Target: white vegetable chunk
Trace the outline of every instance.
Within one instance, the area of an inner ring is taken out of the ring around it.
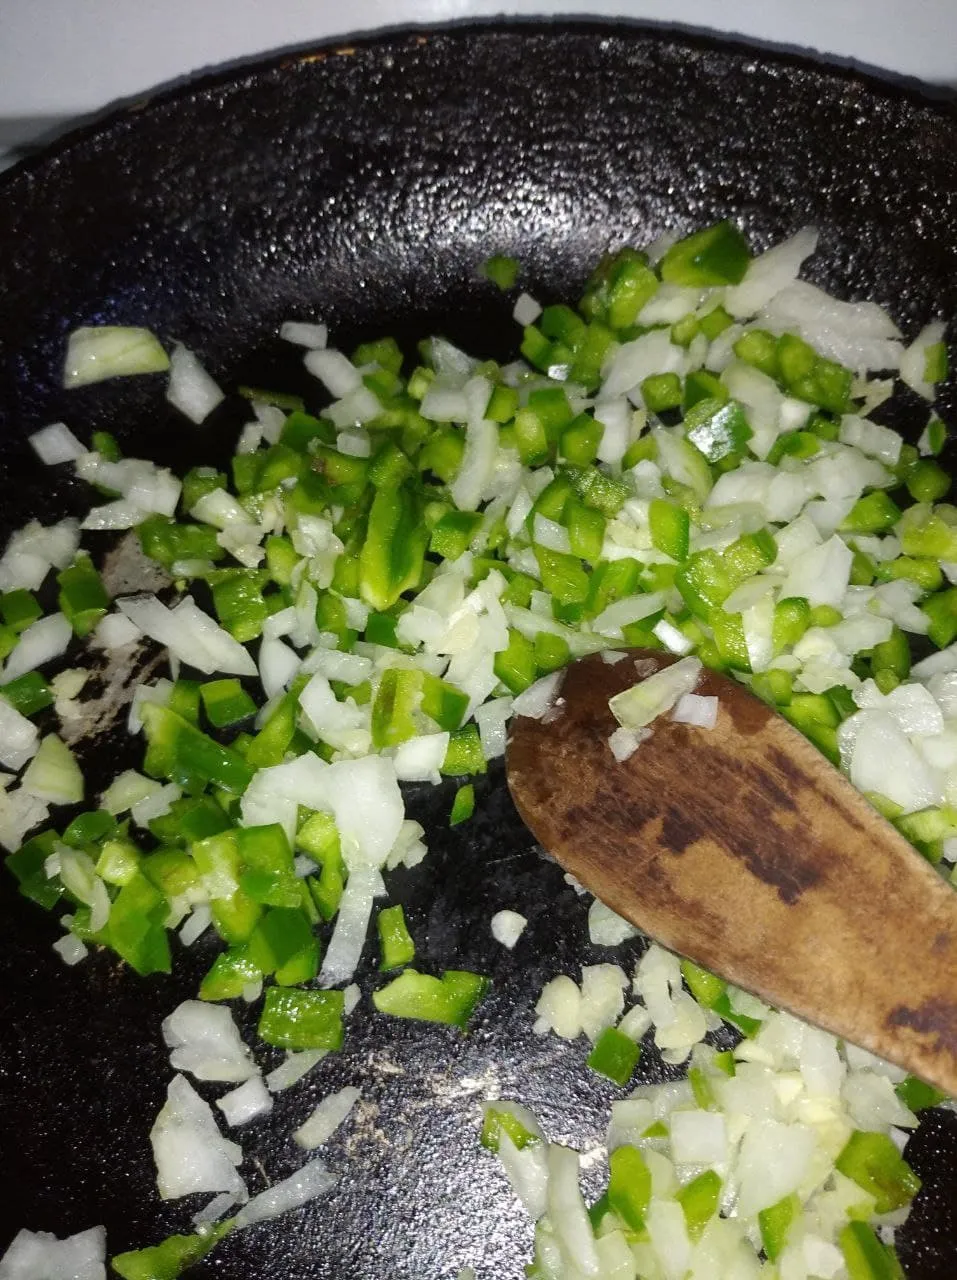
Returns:
[[[353,1086],[348,1086],[323,1098],[304,1123],[293,1132],[293,1138],[298,1145],[307,1150],[312,1150],[326,1142],[346,1119],[361,1096],[359,1089]]]
[[[166,399],[196,425],[201,424],[225,398],[223,391],[203,367],[196,355],[184,346],[177,344],[174,348],[170,361],[170,373]]]
[[[609,700],[609,706],[621,726],[633,730],[650,725],[658,716],[672,709],[683,695],[693,692],[700,678],[703,667],[700,660],[694,657],[685,657],[642,680]]]
[[[86,452],[85,448],[65,424],[58,422],[43,428],[28,437],[28,441],[41,462],[47,465],[55,465],[74,460]]]
[[[176,1075],[168,1087],[167,1100],[157,1117],[150,1134],[157,1171],[157,1185],[162,1199],[171,1199],[197,1192],[230,1192],[245,1200],[246,1189],[236,1169],[242,1159],[242,1148],[222,1137],[211,1110],[182,1075]]]
[[[183,1001],[162,1023],[163,1038],[171,1051],[171,1064],[177,1071],[188,1071],[198,1079],[240,1083],[259,1075],[259,1071],[233,1020],[231,1011],[225,1006],[197,1000]]]
[[[271,1111],[274,1104],[272,1095],[258,1075],[241,1084],[217,1100],[216,1105],[222,1112],[227,1124],[231,1127],[241,1126]]]
[[[156,337],[148,330],[141,328],[103,325],[76,328],[69,335],[64,363],[63,384],[66,389],[71,389],[115,377],[166,371],[171,362]]]
[[[329,1193],[336,1184],[338,1178],[331,1173],[321,1159],[314,1158],[289,1177],[249,1200],[236,1216],[236,1228],[243,1228],[282,1214]]]
[[[19,1231],[0,1260],[0,1280],[106,1280],[106,1229],[101,1225],[62,1239],[48,1232],[35,1232],[25,1229]]]
[[[513,949],[528,923],[527,918],[519,913],[509,910],[503,910],[498,912],[492,917],[490,927],[493,938],[508,949]]]

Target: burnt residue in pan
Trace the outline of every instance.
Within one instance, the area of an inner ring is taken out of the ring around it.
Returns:
[[[575,291],[604,248],[732,216],[760,246],[811,222],[821,227],[821,251],[809,274],[844,295],[884,302],[910,334],[934,315],[953,316],[957,299],[957,130],[953,113],[910,94],[802,61],[617,26],[561,26],[497,27],[359,42],[347,53],[295,56],[199,82],[86,131],[0,180],[0,467],[4,527],[86,508],[88,493],[60,472],[37,475],[23,436],[51,420],[115,431],[126,451],[165,462],[217,461],[234,438],[241,405],[232,397],[208,427],[190,428],[164,406],[161,378],[131,379],[64,394],[58,380],[65,333],[80,323],[140,323],[196,349],[221,381],[301,390],[314,408],[317,389],[290,353],[263,336],[287,318],[329,320],[337,343],[397,332],[408,345],[435,329],[487,356],[514,352],[509,302],[478,278],[477,265],[490,251],[515,254],[524,264],[523,282],[545,301]],[[519,1277],[532,1235],[497,1166],[477,1145],[480,1100],[500,1094],[528,1102],[553,1138],[595,1148],[617,1089],[585,1071],[583,1047],[533,1036],[531,1007],[544,980],[581,963],[633,955],[588,947],[584,909],[556,866],[542,861],[511,807],[499,770],[482,783],[477,819],[448,831],[449,789],[415,799],[433,851],[423,867],[391,878],[427,965],[455,964],[491,974],[494,986],[469,1035],[354,1014],[346,1048],[246,1134],[251,1189],[291,1172],[300,1158],[287,1136],[325,1091],[358,1082],[364,1095],[357,1123],[331,1142],[328,1159],[344,1179],[329,1201],[227,1241],[195,1274],[279,1279],[450,1276],[469,1263],[483,1276]],[[103,954],[69,971],[50,953],[54,923],[1,883],[0,1247],[21,1224],[65,1233],[105,1220],[113,1250],[154,1242],[169,1230],[186,1230],[196,1205],[156,1201],[147,1134],[170,1078],[158,1023],[194,986],[211,955],[207,944],[177,962],[176,977],[143,982]],[[928,1118],[909,1150],[925,1185],[899,1243],[912,1280],[951,1280],[957,1272],[957,1130],[952,1112]],[[492,943],[487,922],[503,906],[522,910],[531,924],[513,953]],[[89,761],[102,777],[117,767],[113,737]],[[673,1073],[647,1052],[637,1081]],[[586,1190],[598,1187],[599,1165],[587,1164]],[[957,407],[951,383],[941,405],[945,416]]]

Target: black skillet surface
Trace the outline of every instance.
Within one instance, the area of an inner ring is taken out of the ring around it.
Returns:
[[[397,36],[273,61],[195,83],[83,131],[0,181],[0,444],[5,526],[85,508],[90,498],[65,477],[35,467],[22,437],[58,417],[80,431],[112,428],[129,451],[167,461],[215,461],[243,415],[232,399],[204,429],[189,428],[163,405],[161,379],[131,379],[65,395],[58,387],[65,333],[80,323],[139,323],[196,348],[221,380],[303,389],[315,407],[317,390],[270,334],[285,317],[328,319],[338,345],[392,331],[409,341],[436,329],[491,357],[515,349],[509,302],[476,278],[476,265],[492,250],[517,254],[528,286],[542,298],[572,294],[604,248],[733,216],[760,246],[813,221],[823,241],[810,274],[847,297],[872,297],[889,306],[909,334],[936,313],[952,317],[957,299],[957,120],[913,94],[799,60],[615,26],[465,28],[434,35]],[[251,1190],[290,1172],[301,1158],[286,1136],[328,1089],[360,1083],[364,1110],[330,1145],[329,1160],[344,1176],[329,1200],[225,1242],[196,1275],[287,1279],[450,1277],[469,1263],[485,1278],[519,1277],[532,1231],[476,1137],[480,1099],[500,1093],[530,1103],[553,1138],[594,1148],[617,1090],[585,1070],[583,1046],[533,1037],[531,1007],[545,979],[597,959],[628,961],[629,952],[588,947],[584,909],[556,867],[541,862],[496,773],[480,785],[480,814],[467,828],[447,831],[448,791],[415,799],[432,847],[425,866],[391,877],[427,966],[457,965],[487,972],[495,983],[468,1036],[354,1014],[345,1051],[280,1100],[271,1120],[244,1131]],[[20,1225],[66,1233],[105,1221],[112,1251],[146,1244],[187,1226],[196,1205],[156,1201],[147,1135],[171,1074],[158,1036],[160,1018],[192,991],[210,953],[178,957],[173,978],[143,982],[101,955],[69,971],[48,950],[57,930],[3,880],[0,889],[0,1249]],[[900,1245],[911,1278],[952,1280],[957,1271],[957,1130],[952,1113],[931,1116],[909,1150],[926,1183]],[[525,912],[531,924],[512,954],[490,941],[488,918],[505,905]],[[91,773],[103,780],[120,766],[119,737],[105,732],[85,752]],[[666,1069],[647,1051],[636,1080],[660,1079]],[[584,1177],[590,1191],[600,1176],[593,1162]]]

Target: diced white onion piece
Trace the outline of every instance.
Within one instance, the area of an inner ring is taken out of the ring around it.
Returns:
[[[157,1171],[157,1184],[160,1196],[164,1200],[198,1192],[230,1192],[244,1200],[247,1191],[236,1169],[242,1159],[241,1147],[221,1137],[211,1110],[182,1075],[176,1075],[168,1087],[167,1100],[157,1117],[150,1134]]]
[[[277,638],[264,638],[261,643],[259,654],[259,669],[260,679],[267,699],[271,699],[286,690],[300,669],[300,660],[294,651]]]
[[[776,295],[762,311],[759,318],[761,325],[775,333],[795,332],[814,346],[818,353],[858,371],[877,371],[898,369],[902,352],[899,330],[884,310],[873,302],[849,303],[834,298],[808,282],[796,281]]]
[[[131,806],[131,816],[135,825],[145,828],[150,822],[169,813],[173,804],[182,796],[182,789],[174,782],[161,787],[151,795],[142,799]]]
[[[631,757],[638,749],[643,741],[650,736],[651,731],[647,729],[633,730],[620,726],[608,737],[608,744],[612,754],[618,763],[622,763]]]
[[[479,731],[483,757],[488,761],[504,756],[507,740],[507,723],[513,708],[513,698],[505,696],[489,700],[476,709],[474,716]]]
[[[215,1196],[201,1209],[193,1215],[192,1221],[197,1230],[201,1230],[210,1224],[218,1221],[228,1213],[237,1203],[237,1198],[234,1193],[225,1192]]]
[[[593,1232],[579,1186],[579,1157],[577,1152],[556,1143],[548,1146],[547,1160],[548,1168],[547,1210],[555,1231],[574,1266],[585,1277],[598,1277],[600,1270]]]
[[[162,1023],[163,1038],[171,1051],[171,1064],[176,1070],[191,1072],[197,1079],[230,1082],[240,1082],[258,1076],[259,1072],[248,1048],[242,1040],[227,1006],[196,1000],[183,1001]]]
[[[134,770],[130,769],[123,772],[117,776],[102,794],[100,798],[100,806],[115,817],[128,810],[145,799],[162,791],[164,785],[156,780],[148,778]]]
[[[482,419],[469,421],[466,428],[465,449],[460,467],[450,487],[451,495],[456,506],[459,510],[476,511],[485,491],[494,473],[498,441],[498,429],[495,423]]]
[[[236,1215],[235,1224],[240,1229],[282,1214],[329,1193],[337,1182],[336,1176],[329,1171],[321,1159],[315,1158],[303,1166],[292,1175],[251,1199]]]
[[[928,382],[925,376],[927,351],[931,347],[943,342],[946,326],[944,321],[935,321],[924,327],[913,343],[904,350],[900,362],[900,376],[902,381],[927,400],[933,400],[935,395],[935,384]]]
[[[334,349],[326,348],[309,350],[304,357],[304,363],[308,371],[325,385],[330,394],[336,399],[341,399],[362,386],[362,378],[358,370],[344,354]]]
[[[245,648],[198,607],[190,597],[186,597],[171,611],[154,595],[120,597],[115,604],[143,633],[168,648],[173,656],[207,674],[215,672],[238,675],[257,675],[257,669],[251,656]]]
[[[78,327],[69,335],[64,364],[63,381],[64,388],[71,389],[114,377],[165,371],[171,363],[156,337],[147,329],[119,326]]]
[[[53,949],[58,953],[66,965],[72,966],[83,960],[88,955],[88,948],[82,940],[71,933],[67,933],[53,943]]]
[[[537,1019],[534,1029],[539,1035],[549,1030],[564,1039],[575,1039],[581,1032],[582,995],[579,986],[568,976],[561,975],[545,984],[535,1008]]]
[[[50,527],[44,527],[34,519],[10,536],[0,562],[0,590],[7,591],[22,588],[34,590],[40,587],[51,566],[62,569],[72,562],[79,545],[79,522],[69,517]]]
[[[144,521],[149,513],[137,504],[125,498],[121,498],[92,508],[83,519],[81,527],[85,530],[98,531],[113,531],[133,528]]]
[[[713,729],[717,723],[718,707],[718,698],[714,696],[704,696],[693,694],[686,694],[680,697],[674,708],[671,718],[675,721],[707,729]]]
[[[526,926],[528,922],[526,917],[512,910],[503,910],[498,912],[492,917],[490,926],[493,938],[508,949],[513,949]]]
[[[37,750],[22,777],[20,789],[40,800],[52,804],[67,804],[78,803],[83,799],[84,789],[83,775],[71,750],[56,734],[50,734],[42,739]]]
[[[517,323],[525,327],[534,323],[542,313],[542,306],[528,293],[522,292],[516,300],[513,310],[513,317]]]
[[[317,736],[338,750],[354,754],[360,754],[368,751],[371,744],[370,719],[368,709],[356,706],[351,700],[339,701],[325,676],[318,672],[313,675],[300,694],[299,703],[309,723]]]
[[[85,448],[65,424],[58,421],[43,428],[28,437],[28,441],[42,463],[46,465],[55,465],[75,460],[86,452]]]
[[[588,916],[589,939],[593,944],[607,946],[616,946],[629,939],[637,936],[638,931],[632,924],[616,913],[596,897],[589,907]]]
[[[441,780],[440,770],[448,750],[451,735],[447,732],[418,736],[402,743],[397,747],[394,759],[396,774],[399,781],[425,781],[437,783]]]
[[[723,304],[728,313],[737,318],[747,318],[755,314],[768,304],[775,295],[797,278],[804,260],[814,253],[818,243],[818,233],[815,227],[804,227],[786,241],[774,246],[751,261],[741,283],[725,290]]]
[[[33,722],[19,712],[4,698],[0,696],[0,763],[7,769],[18,771],[36,752],[39,745],[39,733]]]
[[[273,1093],[282,1091],[292,1086],[305,1076],[320,1061],[326,1056],[329,1050],[305,1050],[300,1052],[288,1053],[283,1062],[266,1075],[265,1082],[268,1089]]]
[[[18,642],[10,654],[3,669],[4,682],[7,682],[36,669],[58,657],[66,651],[73,634],[71,625],[62,613],[57,612],[37,620],[22,632]]]
[[[211,910],[206,904],[200,903],[195,905],[185,922],[179,930],[178,936],[183,946],[188,947],[192,946],[210,926],[212,922]]]
[[[307,1150],[312,1150],[325,1143],[346,1119],[360,1097],[360,1090],[353,1086],[348,1086],[323,1098],[303,1124],[293,1131],[293,1139],[301,1147]]]
[[[139,629],[128,617],[119,613],[108,613],[99,622],[93,634],[93,644],[97,647],[110,650],[126,647],[140,639],[142,634]]]
[[[653,633],[662,643],[669,652],[680,655],[688,654],[694,646],[691,640],[671,622],[663,618],[652,629]]]
[[[537,513],[533,521],[532,537],[534,542],[545,549],[563,553],[570,553],[571,547],[568,530],[564,526]]]
[[[803,1183],[811,1161],[816,1142],[814,1132],[804,1124],[785,1124],[773,1119],[761,1119],[754,1122],[745,1132],[736,1167],[739,1184],[737,1211],[740,1216],[748,1218],[769,1207],[798,1189]]]
[[[328,339],[328,326],[321,323],[310,323],[287,321],[280,326],[280,338],[294,345],[300,346],[311,349],[320,349],[326,346]]]
[[[623,991],[628,985],[628,977],[618,965],[604,963],[595,965],[583,966],[581,990],[582,996],[580,1013],[582,1030],[593,1043],[604,1029],[615,1024],[623,1011],[624,1005]]]
[[[655,1253],[662,1261],[662,1280],[684,1280],[691,1260],[691,1244],[682,1207],[677,1201],[652,1197],[646,1216],[646,1226]],[[722,1275],[722,1280],[733,1280],[729,1272]]]
[[[543,719],[555,706],[565,674],[562,669],[538,679],[515,698],[513,702],[513,714],[535,719]]]
[[[607,606],[593,620],[592,627],[596,634],[606,636],[613,639],[621,639],[623,627],[656,613],[664,606],[666,598],[663,592],[648,592],[626,597]]]
[[[462,387],[450,387],[434,381],[428,388],[420,404],[420,412],[428,421],[465,423],[468,418],[468,403]]]
[[[674,372],[682,375],[687,372],[688,362],[687,354],[684,349],[672,343],[669,329],[653,329],[639,337],[618,347],[612,355],[606,370],[601,390],[602,399],[611,399],[634,391],[647,376],[669,372]]]
[[[600,401],[594,408],[594,416],[603,428],[602,436],[598,446],[597,457],[599,461],[612,464],[616,464],[620,462],[630,442],[632,415],[631,406],[625,398],[611,398]]]
[[[203,367],[196,355],[184,346],[178,344],[174,347],[170,362],[170,373],[166,396],[168,401],[196,425],[201,424],[225,398],[223,391]]]
[[[376,418],[382,412],[382,405],[374,393],[366,385],[361,384],[345,396],[335,401],[323,411],[323,417],[327,418],[339,429],[359,426]],[[347,448],[340,451],[345,453],[350,452],[347,440]]]
[[[836,534],[826,542],[810,549],[793,562],[788,575],[780,590],[780,598],[805,597],[811,606],[824,605],[839,607],[842,603],[849,581],[853,552]]]
[[[20,788],[0,790],[0,844],[10,852],[14,852],[22,843],[26,833],[36,826],[47,821],[49,817],[49,809],[46,803]]]
[[[343,430],[337,435],[336,448],[342,455],[368,458],[371,454],[372,449],[370,437],[367,432],[356,430]]]
[[[677,1164],[723,1164],[727,1157],[727,1133],[725,1117],[721,1113],[699,1110],[689,1111],[675,1111],[671,1117],[670,1131],[672,1156]]]
[[[660,715],[670,710],[684,694],[693,692],[701,676],[702,664],[696,657],[686,657],[659,671],[611,698],[608,704],[615,717],[623,727],[635,730],[649,725]]]
[[[373,669],[372,659],[356,653],[348,653],[337,650],[318,647],[303,660],[302,671],[309,674],[319,672],[330,681],[334,680],[351,685],[361,684],[371,677]]]
[[[502,1130],[499,1135],[498,1157],[512,1187],[531,1219],[536,1222],[545,1213],[548,1178],[548,1145],[542,1140],[529,1142],[522,1148],[517,1147],[506,1131]],[[520,1109],[520,1120],[535,1132],[540,1133],[540,1128],[524,1107]],[[515,1104],[495,1103],[496,1107],[512,1109]]]
[[[106,1280],[106,1227],[97,1226],[60,1240],[51,1233],[21,1229],[14,1238],[0,1260],[0,1279],[5,1280]]]
[[[859,448],[864,453],[876,458],[889,467],[895,467],[900,457],[903,440],[899,433],[890,428],[855,415],[846,414],[842,417],[839,438],[841,443]]]
[[[217,1100],[216,1105],[222,1112],[228,1125],[232,1127],[243,1125],[271,1111],[274,1104],[273,1097],[259,1076],[249,1079]]]
[[[843,761],[847,741],[852,742],[848,770],[852,782],[859,791],[880,793],[909,813],[939,802],[939,789],[929,768],[891,716],[882,711],[861,711],[842,723],[838,731]]]
[[[375,867],[360,863],[351,869],[343,892],[330,941],[322,962],[319,978],[320,985],[327,987],[340,985],[351,980],[357,968],[368,930],[374,899],[385,894],[385,886],[380,873]]]

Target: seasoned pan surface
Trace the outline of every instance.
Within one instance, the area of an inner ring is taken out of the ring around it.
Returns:
[[[0,180],[0,507],[5,533],[35,514],[47,520],[89,504],[80,488],[35,466],[23,437],[51,420],[114,431],[129,452],[175,463],[218,460],[243,416],[231,397],[207,426],[192,429],[165,407],[161,380],[137,378],[65,394],[58,387],[65,334],[79,323],[142,324],[195,348],[226,387],[246,383],[300,389],[317,408],[317,385],[269,338],[286,317],[327,319],[338,346],[392,331],[408,343],[434,330],[492,357],[515,348],[508,301],[477,277],[477,264],[492,251],[520,257],[526,285],[543,300],[575,291],[604,248],[732,216],[760,246],[811,222],[823,233],[811,276],[845,296],[880,300],[909,333],[934,315],[954,316],[957,299],[957,116],[913,94],[799,60],[629,28],[561,24],[547,27],[484,27],[389,38],[283,58],[195,83],[85,130]],[[364,1095],[358,1122],[331,1143],[328,1161],[344,1175],[328,1200],[226,1241],[197,1276],[419,1280],[474,1265],[481,1277],[520,1277],[532,1234],[496,1165],[476,1144],[480,1101],[494,1095],[517,1097],[538,1111],[548,1135],[588,1150],[599,1144],[615,1088],[585,1070],[583,1046],[533,1037],[531,1010],[543,981],[580,963],[629,955],[588,946],[584,908],[556,866],[543,861],[512,809],[500,771],[482,781],[476,820],[450,833],[448,789],[416,796],[411,812],[427,826],[431,855],[420,868],[391,877],[426,965],[476,968],[494,981],[469,1034],[354,1014],[344,1053],[328,1060],[244,1138],[252,1191],[292,1171],[301,1158],[286,1136],[327,1090],[356,1082]],[[100,954],[70,971],[50,952],[54,923],[15,894],[8,878],[0,882],[0,1250],[20,1226],[66,1233],[106,1221],[113,1253],[188,1228],[193,1205],[157,1202],[147,1136],[170,1076],[158,1025],[209,964],[209,949],[178,957],[172,978],[143,981]],[[911,1278],[949,1280],[957,1273],[957,1126],[952,1112],[929,1117],[909,1152],[925,1183],[899,1247]],[[100,723],[84,748],[87,771],[101,784],[119,767],[121,735]],[[490,940],[489,917],[504,906],[523,911],[531,925],[511,954]],[[669,1068],[646,1052],[637,1081],[659,1080]],[[953,418],[953,386],[941,406]]]

